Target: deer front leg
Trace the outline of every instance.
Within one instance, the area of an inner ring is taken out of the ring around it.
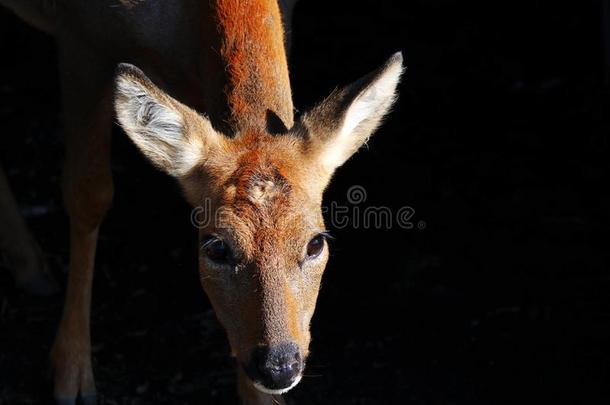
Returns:
[[[97,112],[90,126],[79,129],[80,138],[75,139],[76,132],[68,137],[68,150],[64,177],[64,198],[70,221],[70,254],[68,282],[63,313],[51,353],[51,359],[54,370],[54,393],[59,404],[74,404],[78,396],[86,403],[95,403],[95,387],[91,361],[90,344],[90,311],[94,264],[99,225],[111,203],[113,189],[110,170],[109,155],[110,116]],[[85,140],[92,143],[88,146],[80,144]]]
[[[51,360],[54,372],[54,395],[58,404],[63,405],[74,405],[78,396],[86,404],[94,404],[96,392],[91,360],[90,345],[90,327],[89,318],[93,272],[93,264],[97,239],[97,229],[87,230],[79,227],[71,216],[70,240],[70,270],[63,314],[55,339],[51,353]]]
[[[111,71],[102,71],[102,64],[89,54],[86,48],[79,47],[60,39],[60,70],[62,77],[64,120],[66,132],[66,160],[64,170],[63,187],[64,199],[70,222],[70,253],[68,282],[63,313],[51,352],[51,359],[54,370],[54,393],[58,404],[73,405],[80,396],[81,403],[95,404],[95,386],[92,368],[90,348],[90,311],[94,264],[99,226],[112,201],[113,188],[110,165],[111,105]]]
[[[264,393],[258,390],[254,387],[245,373],[240,367],[238,371],[238,389],[241,405],[286,405],[281,395],[273,395]]]

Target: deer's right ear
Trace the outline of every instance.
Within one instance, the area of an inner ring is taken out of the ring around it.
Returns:
[[[213,129],[209,120],[172,98],[152,83],[141,70],[131,64],[120,64],[116,72],[114,103],[116,115],[120,124],[128,136],[153,164],[174,177],[183,177],[204,158],[209,148],[220,142],[221,136]]]
[[[306,130],[310,152],[326,173],[330,175],[365,143],[382,121],[391,108],[396,98],[397,87],[403,70],[403,58],[400,52],[390,57],[384,65],[352,84],[340,89],[336,90],[324,100],[302,116],[300,123]]]

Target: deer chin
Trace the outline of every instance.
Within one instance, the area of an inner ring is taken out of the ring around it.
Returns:
[[[301,381],[303,375],[299,375],[291,385],[285,388],[281,389],[271,389],[264,387],[261,383],[257,382],[252,382],[253,386],[258,390],[264,393],[274,395],[280,395],[285,393],[289,391],[293,388]]]

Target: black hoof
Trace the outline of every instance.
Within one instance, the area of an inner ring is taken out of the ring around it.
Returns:
[[[78,402],[82,405],[96,405],[97,403],[97,395],[94,393],[90,394],[81,395],[79,398],[80,398],[80,402]]]
[[[55,401],[56,405],[76,405],[76,397],[55,397]]]
[[[64,397],[56,397],[55,400],[56,405],[97,405],[97,396],[94,392],[90,394],[81,394],[77,397],[70,397],[72,396]]]

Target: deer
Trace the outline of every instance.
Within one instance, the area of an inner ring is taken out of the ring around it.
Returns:
[[[329,252],[321,205],[323,194],[337,168],[344,164],[374,133],[395,102],[403,67],[402,53],[396,53],[375,70],[351,84],[337,89],[305,112],[295,115],[287,59],[291,17],[296,1],[258,0],[161,1],[155,0],[0,0],[2,4],[29,24],[56,37],[65,139],[65,157],[62,185],[64,203],[69,219],[69,265],[64,307],[50,356],[54,374],[54,395],[58,404],[96,403],[96,390],[91,358],[90,311],[94,264],[99,227],[114,198],[110,158],[111,135],[114,119],[152,165],[176,179],[188,203],[196,208],[207,198],[213,211],[222,210],[222,219],[198,228],[200,282],[225,333],[237,365],[237,388],[242,404],[282,404],[282,395],[300,383],[309,353],[311,322]],[[10,197],[5,197],[0,223],[11,223],[24,239],[13,245],[21,247],[31,244],[24,223],[14,219],[18,215]]]

